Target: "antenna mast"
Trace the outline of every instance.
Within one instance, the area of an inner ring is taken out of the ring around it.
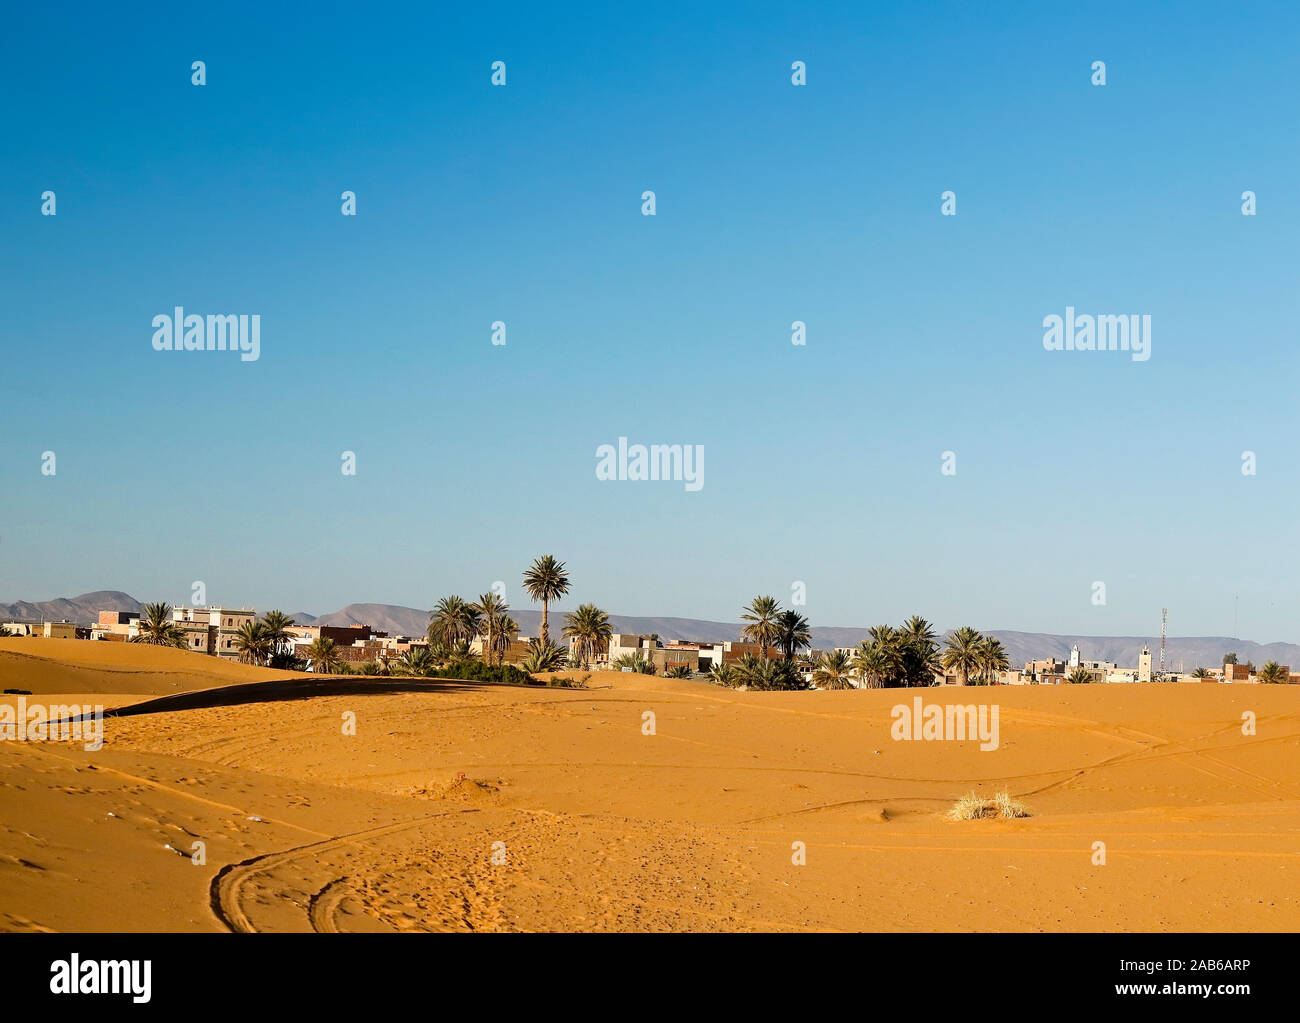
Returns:
[[[1159,672],[1162,677],[1165,672],[1166,654],[1167,618],[1168,608],[1162,608],[1161,641],[1160,651]]]

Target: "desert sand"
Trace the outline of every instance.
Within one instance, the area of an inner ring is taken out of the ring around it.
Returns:
[[[83,641],[0,639],[0,683],[53,703],[101,703],[128,713],[106,719],[104,749],[90,753],[74,742],[0,741],[0,929],[14,931],[805,931],[1121,931],[1130,930],[1296,931],[1300,924],[1300,686],[1114,685],[785,693],[734,692],[703,683],[598,671],[583,690],[399,680],[323,679],[219,662],[196,653]],[[978,742],[892,740],[890,709],[919,695],[928,702],[997,703],[1001,746],[981,752]],[[1024,820],[949,821],[943,814],[966,792],[1017,795],[1033,814]],[[1244,711],[1256,715],[1256,735],[1242,734]]]

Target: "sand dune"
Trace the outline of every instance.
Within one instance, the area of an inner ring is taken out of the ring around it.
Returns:
[[[337,679],[325,690],[270,681],[259,697],[246,686],[169,701],[106,721],[106,746],[94,754],[73,743],[0,742],[0,928],[11,930],[499,931],[522,930],[1293,930],[1300,928],[1300,688],[1256,686],[1071,686],[921,692],[927,701],[996,702],[1000,709],[1000,747],[983,753],[976,742],[894,741],[889,710],[917,692],[739,693],[697,683],[597,672],[588,691],[437,683],[415,691],[357,691]],[[1034,814],[1024,820],[949,822],[942,814],[964,793],[1006,790]],[[47,693],[69,667],[23,665],[28,690]],[[100,690],[136,684],[128,659],[98,666]],[[0,649],[0,680],[15,686],[8,644]],[[137,670],[158,674],[157,651],[147,651]],[[1257,715],[1257,735],[1242,735],[1242,711]],[[206,863],[191,863],[194,842],[206,843]],[[206,660],[226,683],[239,674]],[[795,843],[803,843],[807,863],[794,865]],[[654,735],[644,734],[645,712],[654,712]],[[1097,842],[1105,844],[1106,864],[1094,863]]]
[[[100,642],[26,637],[0,638],[0,688],[24,689],[33,693],[165,694],[211,688],[215,686],[293,677],[312,677],[303,673],[276,671],[232,662],[192,651],[131,643]]]

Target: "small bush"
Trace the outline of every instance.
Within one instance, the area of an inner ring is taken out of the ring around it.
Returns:
[[[979,819],[1006,819],[1025,818],[1031,816],[1027,808],[1021,803],[1010,796],[1008,792],[1004,791],[991,798],[982,797],[972,792],[961,798],[947,814],[948,819],[956,821]]]
[[[446,667],[435,671],[426,677],[517,684],[533,681],[528,673],[511,664],[504,664],[496,666],[490,666],[479,660],[460,660],[453,662]]]

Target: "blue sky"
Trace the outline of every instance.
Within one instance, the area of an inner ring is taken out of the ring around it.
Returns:
[[[1299,142],[1294,61],[1300,18],[1293,4],[843,4],[612,5],[320,6],[307,18],[254,5],[141,8],[128,15],[87,4],[15,9],[0,45],[4,143],[0,156],[0,439],[0,602],[111,588],[179,603],[203,579],[210,600],[321,613],[356,600],[428,606],[445,593],[479,594],[500,578],[519,607],[518,577],[531,558],[550,551],[570,565],[575,596],[617,612],[731,619],[756,592],[784,599],[803,580],[813,624],[866,625],[922,613],[938,624],[1096,634],[1156,634],[1166,605],[1173,635],[1230,634],[1236,593],[1243,638],[1298,641],[1295,417]],[[261,314],[261,359],[153,351],[151,319],[178,304],[190,312]],[[618,440],[704,445],[705,487],[596,480],[595,448]],[[1043,318],[1070,305],[1082,312],[1152,315],[1152,355],[1043,351]],[[807,347],[790,345],[791,321],[807,322]],[[958,216],[940,216],[940,193],[956,192]],[[357,193],[358,216],[340,215],[342,190]],[[57,216],[39,215],[43,190],[57,192]],[[791,61],[806,61],[808,85],[791,85]],[[507,86],[490,85],[492,61],[506,61]],[[1243,190],[1257,192],[1258,215],[1241,216]],[[640,215],[643,190],[656,191],[657,216]],[[357,476],[340,474],[342,451],[356,451]],[[191,61],[206,61],[207,85],[191,85]],[[1106,61],[1107,85],[1090,84],[1092,61]],[[489,343],[494,320],[507,323],[507,345]],[[45,450],[57,453],[57,476],[40,474]],[[1245,450],[1257,453],[1257,476],[1241,475]],[[956,476],[939,473],[946,450],[957,453]],[[1106,582],[1106,606],[1092,604],[1093,581]]]

